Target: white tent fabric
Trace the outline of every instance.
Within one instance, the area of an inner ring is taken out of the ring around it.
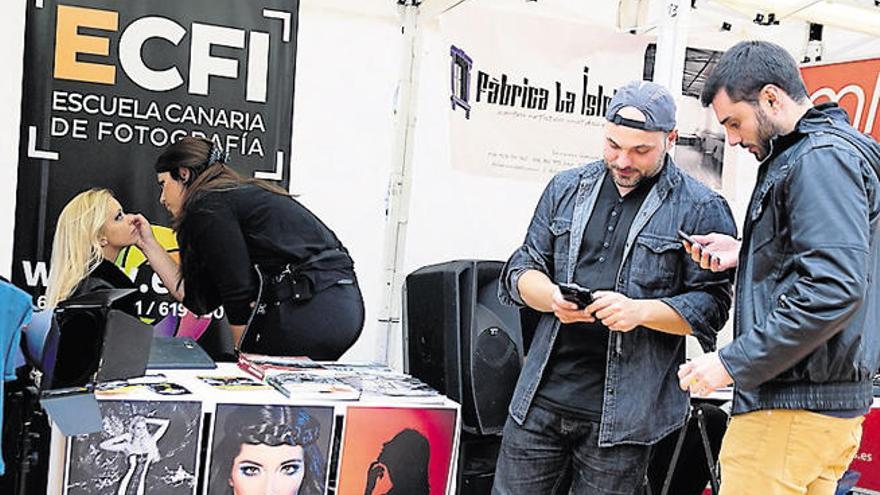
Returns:
[[[301,0],[294,109],[292,190],[334,229],[352,251],[367,303],[367,321],[362,338],[345,358],[360,360],[387,360],[394,365],[401,364],[400,285],[404,275],[423,265],[458,258],[503,259],[520,240],[543,184],[506,178],[477,177],[452,170],[449,159],[448,90],[448,46],[444,46],[440,31],[442,17],[478,6],[490,16],[493,9],[540,17],[552,26],[554,19],[659,36],[670,3],[689,10],[685,34],[668,53],[683,53],[684,45],[721,50],[742,39],[757,38],[779,42],[800,59],[807,43],[807,19],[824,23],[823,61],[880,56],[880,10],[867,0],[773,1],[775,13],[758,0],[697,0],[691,11],[689,1],[472,0]],[[0,33],[2,67],[0,110],[0,209],[0,275],[9,275],[11,268],[26,1],[5,4]],[[747,201],[755,173],[751,157],[727,152],[723,181],[725,193],[738,212]],[[774,14],[781,24],[766,26],[752,22],[758,14]],[[722,22],[731,26],[721,31]]]

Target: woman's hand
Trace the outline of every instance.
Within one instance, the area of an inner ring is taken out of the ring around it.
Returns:
[[[154,236],[150,224],[142,214],[132,214],[132,222],[136,226],[139,240],[135,244],[143,252],[151,266],[173,298],[182,302],[184,298],[184,289],[180,279],[180,274],[177,262],[173,260],[165,249]]]
[[[133,225],[137,228],[138,238],[136,244],[138,248],[145,252],[149,249],[157,246],[161,248],[152,231],[151,225],[143,215],[139,214],[131,214]]]

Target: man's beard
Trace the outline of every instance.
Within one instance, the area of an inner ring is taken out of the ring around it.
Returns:
[[[635,188],[644,180],[653,177],[659,173],[665,161],[666,153],[666,144],[664,143],[663,149],[657,161],[652,168],[645,173],[643,173],[634,167],[631,167],[627,170],[632,173],[627,178],[617,174],[618,170],[617,165],[606,162],[606,168],[611,174],[613,180],[617,186],[625,188]]]
[[[771,147],[771,141],[782,133],[777,126],[771,122],[767,115],[760,106],[756,106],[757,136],[758,142],[753,145],[757,148],[756,158],[761,162],[769,155]],[[748,144],[743,143],[741,146],[745,145],[744,147],[748,148]]]

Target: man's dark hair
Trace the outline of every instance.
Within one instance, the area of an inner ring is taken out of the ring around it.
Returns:
[[[781,89],[798,103],[809,97],[796,62],[792,56],[781,46],[765,41],[742,41],[726,51],[706,81],[700,99],[703,106],[708,107],[720,90],[724,89],[733,102],[747,101],[756,102],[760,91],[766,84],[773,84]]]

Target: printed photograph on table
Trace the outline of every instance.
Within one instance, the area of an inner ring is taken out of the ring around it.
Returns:
[[[201,428],[201,403],[178,401],[100,401],[103,428],[101,432],[73,437],[68,442],[64,493],[70,495],[112,495],[145,494],[180,495],[195,493]]]
[[[209,495],[262,495],[270,493],[281,495],[323,495],[327,485],[330,443],[333,435],[334,407],[303,407],[280,405],[218,404],[215,416],[208,468],[209,477],[205,492]]]
[[[446,494],[454,444],[456,423],[456,410],[444,408],[349,407],[346,414],[339,465],[338,495],[441,495]]]
[[[297,372],[299,373],[283,373],[270,376],[265,380],[286,397],[299,400],[356,400],[360,397],[361,391],[353,386],[345,383],[338,377],[324,373]]]
[[[216,389],[233,391],[234,390],[244,391],[251,390],[265,390],[272,388],[264,383],[263,383],[247,377],[235,376],[197,376],[198,379]]]
[[[164,375],[158,374],[150,374],[142,377],[124,380],[117,380],[105,382],[101,382],[96,385],[95,390],[99,398],[107,398],[114,395],[124,395],[133,393],[137,393],[142,390],[146,390],[159,395],[171,395],[176,396],[187,395],[191,393],[187,388],[177,383],[171,382]]]

